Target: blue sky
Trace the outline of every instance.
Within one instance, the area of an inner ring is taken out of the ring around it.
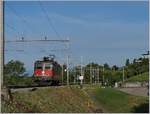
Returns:
[[[149,41],[148,36],[148,2],[144,2],[140,1],[132,2],[128,1],[124,2],[104,2],[100,1],[94,2],[55,2],[49,1],[45,2],[40,2],[48,14],[54,27],[60,35],[61,39],[65,39],[69,37],[71,41],[70,46],[70,52],[71,60],[70,60],[72,64],[80,64],[80,56],[83,56],[83,62],[88,63],[89,61],[98,62],[99,64],[103,64],[107,62],[108,64],[122,66],[127,58],[131,59],[139,57],[148,50]],[[26,39],[42,39],[46,35],[50,39],[59,39],[50,25],[43,11],[42,10],[38,1],[33,2],[14,2],[7,1],[5,4],[5,40],[14,40],[18,39],[23,36]],[[33,69],[33,64],[35,60],[39,59],[43,56],[51,53],[55,53],[59,61],[64,61],[65,53],[63,52],[51,52],[50,49],[63,49],[65,45],[56,43],[58,44],[46,43],[44,47],[43,44],[8,44],[8,42],[4,48],[9,50],[5,54],[5,60],[6,62],[11,59],[18,59],[24,62],[28,70]],[[16,49],[23,49],[25,52],[18,52],[12,51]]]

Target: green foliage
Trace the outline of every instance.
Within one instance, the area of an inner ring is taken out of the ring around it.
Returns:
[[[149,81],[149,73],[147,72],[142,74],[141,74],[134,76],[133,76],[126,80],[126,82],[138,82]]]
[[[21,76],[22,77],[14,76],[5,76],[4,80],[4,84],[7,85],[20,85],[18,86],[23,85],[33,85],[34,83],[33,79],[31,78],[33,77]]]
[[[62,88],[47,88],[39,89],[35,91],[29,92],[15,92],[13,95],[14,101],[8,105],[7,105],[3,103],[2,110],[4,112],[18,112],[22,113],[24,112],[41,113],[64,113],[71,112],[77,113],[86,112],[93,112],[96,110],[96,106],[92,101],[81,89],[74,87],[64,87]],[[87,105],[90,104],[90,106]],[[21,105],[18,105],[19,104]]]
[[[16,61],[12,60],[10,61],[5,65],[4,66],[4,75],[17,76],[22,76],[25,71],[24,63],[21,62],[17,60]]]
[[[24,63],[21,62],[17,60],[16,61],[12,60],[10,61],[6,64],[4,66],[4,84],[7,85],[30,85],[34,82],[33,81],[31,77],[27,77],[29,76],[26,74],[24,74],[26,70],[25,71]]]
[[[109,65],[106,63],[104,65],[105,70],[106,69],[110,69]]]
[[[138,58],[140,59],[135,59],[134,58],[133,63],[127,64],[129,65],[125,67],[127,68],[125,68],[127,77],[128,78],[132,76],[136,75],[146,72],[150,71],[149,70],[149,59],[147,58]]]
[[[127,59],[125,64],[127,67],[130,63],[129,59]]]
[[[86,89],[87,92],[91,97],[94,101],[106,110],[106,112],[116,113],[120,112],[120,113],[124,112],[122,113],[131,113],[136,105],[137,106],[138,106],[142,104],[147,102],[148,98],[149,97],[142,97],[130,95],[120,91],[110,88],[99,88],[91,89],[90,88]]]
[[[122,71],[118,70],[116,71],[106,70],[104,75],[105,77],[104,78],[107,85],[108,86],[114,86],[115,84],[115,82],[119,82],[122,81]]]
[[[112,70],[116,70],[115,71],[119,69],[120,68],[115,65],[113,65],[112,68]]]

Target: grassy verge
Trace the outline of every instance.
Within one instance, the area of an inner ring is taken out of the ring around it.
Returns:
[[[53,112],[51,113],[60,112],[93,112],[97,111],[96,106],[88,96],[84,94],[84,93],[81,89],[74,87],[64,87],[60,88],[53,88],[39,89],[35,91],[29,92],[17,92],[13,94],[13,102],[11,103],[3,102],[2,105],[2,112],[44,112]]]
[[[149,73],[147,72],[139,75],[137,75],[132,77],[126,80],[126,82],[138,82],[136,81],[140,82],[147,81],[149,80]]]
[[[119,113],[124,112],[129,112],[127,113],[134,112],[147,112],[148,110],[148,98],[144,97],[141,97],[129,95],[123,92],[110,88],[99,88],[91,89],[87,88],[89,89],[85,91],[91,96],[91,97],[95,102],[106,110],[106,112],[121,112]],[[146,105],[143,107],[141,106]]]
[[[99,85],[86,85],[82,88],[84,89],[79,89],[78,86],[63,87],[55,88],[56,87],[38,89],[34,91],[29,92],[25,91],[16,92],[12,94],[13,98],[13,102],[6,102],[2,101],[2,112],[31,112],[29,113],[39,112],[46,113],[44,112],[59,113],[67,113],[71,112],[75,113],[94,112],[129,112],[127,113],[136,112],[148,112],[148,97],[141,97],[130,95],[112,88],[102,88],[101,89]]]

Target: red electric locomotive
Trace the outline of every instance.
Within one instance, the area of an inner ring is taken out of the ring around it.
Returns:
[[[54,55],[50,57],[44,57],[43,60],[39,60],[34,63],[34,78],[35,82],[46,82],[58,84],[60,79],[60,75],[61,76],[58,70],[59,69],[62,67],[55,61],[54,60]]]

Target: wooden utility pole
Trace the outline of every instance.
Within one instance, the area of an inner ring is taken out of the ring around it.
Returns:
[[[3,15],[3,9],[4,1],[0,0],[0,70],[1,82],[1,86],[3,86],[3,70],[4,60],[3,56],[4,58],[3,54],[4,48],[4,42],[3,44],[4,40],[4,37],[3,28],[4,30],[3,26],[4,28],[3,23],[4,22],[3,18],[4,20]]]

